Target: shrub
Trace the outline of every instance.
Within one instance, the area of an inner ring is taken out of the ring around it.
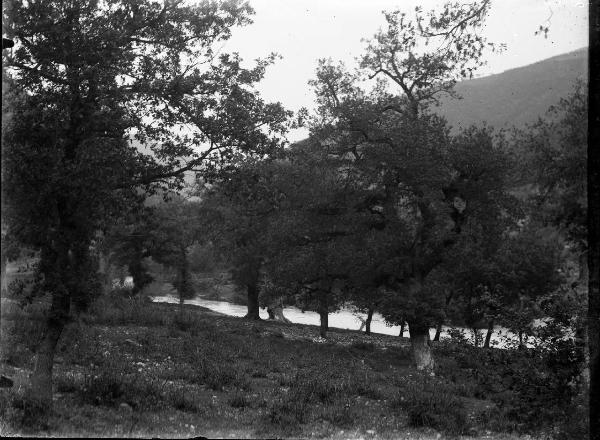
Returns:
[[[353,342],[350,346],[351,349],[354,349],[360,351],[364,351],[371,352],[375,351],[375,346],[374,344],[370,342],[360,341],[355,341],[357,342]]]
[[[502,365],[502,374],[511,378],[507,391],[492,398],[508,418],[516,422],[519,430],[530,430],[553,424],[562,418],[560,417],[571,409],[575,397],[579,394],[581,387],[577,382],[581,364],[581,355],[572,341],[557,341],[554,347],[550,350],[545,351],[537,350],[527,350],[513,357],[511,362]]]
[[[125,297],[117,295],[106,295],[98,297],[91,306],[89,314],[93,321],[99,324],[112,325],[121,325],[134,324],[148,326],[166,326],[171,322],[173,313],[167,312],[162,308],[149,302],[147,299],[141,296],[131,297]]]
[[[369,398],[375,400],[380,400],[385,397],[383,393],[373,384],[365,379],[360,381],[360,379],[355,382],[354,391],[357,395]]]
[[[194,380],[197,383],[201,383],[216,391],[221,391],[224,387],[233,386],[243,389],[250,389],[250,384],[246,376],[242,373],[236,370],[230,363],[206,358],[201,358],[198,363],[196,369],[196,376]]]
[[[295,400],[285,396],[274,401],[269,410],[268,415],[268,419],[271,424],[278,425],[289,431],[296,431],[301,423],[307,422],[307,415],[309,408],[308,402],[304,400]]]
[[[182,389],[177,390],[173,391],[167,395],[167,400],[171,406],[178,410],[186,412],[198,412],[199,408],[193,396],[187,393]]]
[[[465,335],[465,330],[456,328],[449,328],[448,333],[449,337],[452,343],[456,344],[465,345],[469,344],[469,338]]]
[[[321,416],[322,418],[339,427],[344,428],[349,428],[353,426],[360,417],[359,413],[353,405],[351,401],[347,400],[334,405],[329,405],[325,407]]]
[[[343,385],[336,382],[331,373],[320,371],[317,375],[313,369],[305,372],[299,372],[291,384],[290,396],[296,400],[300,400],[308,402],[319,401],[323,403],[329,403],[333,402],[335,395],[342,390]]]
[[[491,399],[499,408],[490,415],[490,423],[509,425],[520,431],[529,431],[561,423],[564,414],[568,413],[574,405],[574,401],[581,392],[581,385],[578,381],[583,354],[572,340],[555,339],[541,347],[523,350],[484,350],[469,346],[455,346],[441,343],[437,351],[444,356],[438,356],[440,374],[458,382],[465,382],[462,390],[456,390],[465,395],[470,393],[476,397],[485,397]]]
[[[245,395],[240,393],[235,393],[229,400],[229,405],[234,408],[242,408],[246,407],[250,404],[249,403]]]
[[[467,415],[463,402],[457,397],[454,390],[450,385],[438,380],[424,376],[418,376],[416,380],[409,381],[401,391],[398,397],[392,401],[392,406],[400,408],[407,411],[410,425],[417,427],[429,427],[452,434],[463,434],[468,430],[469,426]]]
[[[280,380],[281,386],[289,386],[288,392],[283,396],[275,400],[271,406],[268,415],[269,423],[280,426],[284,426],[288,429],[297,430],[300,424],[307,422],[311,405],[318,402],[330,405],[328,418],[337,420],[340,425],[351,416],[344,414],[345,408],[335,408],[334,401],[344,393],[349,393],[352,389],[350,377],[339,374],[334,360],[324,362],[317,367],[297,371],[295,375],[283,375]]]
[[[57,392],[64,393],[71,393],[80,390],[81,386],[73,375],[73,374],[68,373],[65,375],[61,375],[54,379],[54,387]]]
[[[28,395],[21,395],[11,391],[1,397],[0,404],[0,419],[6,426],[6,431],[13,431],[16,433],[25,430],[31,430],[35,431],[48,429],[48,418],[49,414],[48,407],[44,406],[40,401]],[[3,429],[2,434],[9,434]]]
[[[88,375],[84,383],[82,396],[87,402],[99,405],[114,405],[125,393],[125,382],[124,375],[116,373],[112,371],[106,371],[108,372],[103,372],[98,375]]]

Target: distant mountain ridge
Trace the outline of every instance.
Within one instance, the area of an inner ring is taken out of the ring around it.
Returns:
[[[433,111],[445,117],[453,128],[466,127],[472,124],[480,125],[484,121],[494,128],[507,128],[511,126],[521,126],[536,121],[538,117],[543,116],[549,108],[572,91],[577,79],[587,81],[588,61],[588,47],[572,51],[525,66],[508,70],[501,73],[459,82],[455,89],[464,99],[455,99],[445,96],[441,99],[441,104]]]

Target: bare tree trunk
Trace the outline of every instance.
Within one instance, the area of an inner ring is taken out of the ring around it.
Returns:
[[[434,361],[429,343],[429,327],[416,321],[412,321],[408,323],[412,350],[415,364],[417,369],[433,375],[434,365]]]
[[[474,326],[471,329],[473,336],[473,344],[475,347],[479,347],[480,339],[480,334],[478,329]]]
[[[177,270],[179,271],[177,283],[178,284],[177,289],[179,291],[180,309],[183,310],[184,300],[193,294],[191,283],[189,269],[189,264],[187,258],[187,253],[186,249],[183,245],[180,250],[181,252],[181,259],[179,263],[180,264]]]
[[[326,292],[319,292],[319,304],[320,326],[320,336],[324,338],[328,337],[327,336],[328,324],[328,300]]]
[[[402,337],[404,337],[405,329],[405,325],[406,325],[405,321],[402,321],[400,328],[399,336]]]
[[[491,337],[493,333],[494,329],[494,320],[490,320],[488,323],[488,327],[484,344],[484,348],[489,348],[490,346]]]
[[[518,348],[519,350],[523,350],[524,348],[523,337],[523,333],[520,329],[518,333],[519,343]]]
[[[6,258],[2,258],[1,265],[1,291],[4,295],[7,291],[8,286],[7,277],[7,271],[8,259]]]
[[[46,330],[36,353],[34,369],[31,378],[31,397],[47,408],[51,408],[52,402],[52,378],[55,350],[63,330],[68,319],[70,308],[70,297],[67,291],[54,292],[52,303],[47,321]]]
[[[251,283],[247,285],[247,297],[248,301],[247,306],[248,310],[245,318],[253,320],[260,320],[259,305],[259,291],[258,287],[255,283]]]
[[[372,334],[371,333],[371,324],[374,311],[372,308],[369,308],[368,311],[367,318],[365,322],[365,333],[368,335]]]
[[[102,287],[102,294],[105,295],[110,293],[112,285],[111,284],[112,282],[110,274],[110,264],[109,259],[105,253],[99,250],[98,255],[98,272]]]
[[[439,341],[442,329],[442,324],[443,323],[439,322],[436,327],[436,331],[435,335],[433,339],[433,341]]]
[[[269,315],[269,319],[270,319],[286,323],[290,323],[290,321],[284,316],[283,311],[283,303],[282,298],[278,298],[278,299],[269,304],[267,308],[267,312]]]

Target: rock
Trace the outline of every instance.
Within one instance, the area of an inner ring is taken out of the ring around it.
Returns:
[[[124,402],[120,404],[119,407],[120,408],[126,411],[131,412],[133,409],[130,405]]]

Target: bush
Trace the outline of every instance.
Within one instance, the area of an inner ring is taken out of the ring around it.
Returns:
[[[298,372],[290,385],[290,397],[296,400],[300,400],[310,402],[332,403],[336,396],[349,389],[349,382],[335,376],[334,372],[330,371],[326,366],[321,368],[314,368]]]
[[[467,413],[463,403],[456,395],[454,390],[450,385],[438,380],[424,376],[418,376],[416,380],[409,381],[399,393],[398,397],[392,401],[392,406],[400,408],[407,411],[410,425],[416,427],[429,427],[452,434],[460,435],[467,432],[469,428]]]
[[[22,430],[30,430],[35,431],[48,429],[48,418],[49,412],[47,407],[42,404],[39,400],[27,395],[21,395],[12,391],[4,394],[0,400],[0,419],[2,422],[2,434],[5,435],[11,431],[22,434]]]
[[[240,393],[235,393],[229,400],[229,405],[234,408],[242,408],[246,407],[250,404],[249,403],[245,395]]]
[[[286,394],[273,402],[268,413],[268,421],[273,424],[296,430],[300,424],[308,421],[311,404],[322,403],[329,405],[328,414],[329,419],[336,420],[340,424],[346,423],[350,417],[345,408],[334,405],[337,398],[345,393],[350,393],[352,389],[350,377],[339,374],[340,368],[336,367],[334,360],[324,362],[317,367],[297,371],[295,375],[283,375],[280,380],[281,386],[290,386]]]
[[[360,415],[349,399],[338,404],[326,406],[321,416],[323,419],[328,421],[334,425],[343,428],[351,428],[356,422],[359,419]]]
[[[68,374],[59,376],[54,379],[54,387],[55,391],[62,393],[72,393],[77,391],[81,389],[82,384],[78,383],[77,379],[71,374],[67,373]]]
[[[183,389],[179,389],[168,394],[167,399],[170,405],[176,409],[181,411],[194,413],[198,412],[199,408],[193,396],[187,393]]]
[[[200,358],[196,368],[194,382],[207,385],[211,389],[217,391],[221,391],[228,386],[232,386],[246,390],[250,388],[250,383],[245,375],[237,370],[229,363],[207,358]]]
[[[521,432],[529,431],[562,423],[563,415],[570,412],[574,405],[574,401],[581,392],[581,386],[578,382],[583,354],[573,341],[556,339],[550,344],[534,349],[518,350],[480,349],[470,346],[453,346],[449,344],[441,344],[437,350],[443,356],[438,356],[440,375],[465,385],[460,391],[464,395],[470,394],[476,397],[491,399],[499,408],[490,415],[490,423],[496,423],[492,419],[501,420],[500,424],[509,425]]]
[[[82,391],[82,397],[89,403],[97,405],[113,405],[117,403],[117,400],[125,395],[126,388],[124,375],[111,371],[103,372],[98,375],[90,375],[86,377]]]
[[[141,296],[131,297],[125,297],[111,294],[98,297],[92,305],[90,309],[89,314],[93,321],[99,324],[112,325],[123,325],[134,324],[148,326],[166,326],[172,321],[172,312],[167,312],[158,306],[153,305],[145,298]]]
[[[307,421],[307,414],[309,410],[309,403],[304,400],[297,400],[291,399],[286,396],[282,398],[276,399],[271,406],[268,413],[268,420],[271,424],[280,426],[289,431],[295,432],[299,427],[299,425]]]
[[[493,398],[495,402],[508,418],[516,422],[518,430],[530,430],[553,424],[561,419],[562,415],[570,411],[574,400],[581,390],[581,384],[577,383],[582,359],[580,354],[572,341],[557,341],[554,347],[550,350],[545,351],[537,350],[527,350],[514,357],[511,362],[502,365],[502,374],[508,376],[511,380],[507,391]]]
[[[100,365],[101,371],[87,374],[83,377],[82,385],[78,391],[81,399],[85,402],[96,405],[109,406],[115,406],[121,403],[126,403],[135,408],[151,408],[163,405],[165,381],[153,376],[139,374],[131,363],[125,360],[114,360],[110,359]]]
[[[360,341],[356,341],[351,344],[349,348],[360,351],[364,351],[371,352],[375,351],[375,346],[373,343],[369,342]]]

